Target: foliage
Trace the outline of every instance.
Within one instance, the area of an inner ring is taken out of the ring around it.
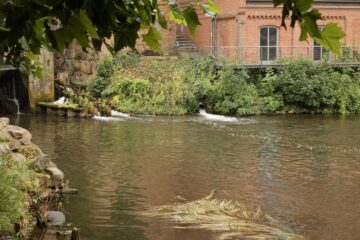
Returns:
[[[267,69],[265,76],[252,76],[260,81],[253,81],[245,69],[223,64],[221,68],[213,57],[209,57],[196,60],[192,59],[167,61],[150,61],[142,60],[134,65],[128,64],[113,64],[113,74],[106,80],[110,84],[100,93],[101,99],[117,110],[127,112],[153,114],[189,114],[197,112],[200,103],[205,105],[207,111],[219,114],[243,116],[258,114],[270,114],[278,112],[311,112],[326,113],[330,112],[344,114],[360,112],[360,73],[350,69],[336,70],[325,62],[315,63],[303,60],[282,62],[282,67],[276,70]]]
[[[61,52],[75,40],[85,49],[91,47],[98,51],[104,45],[114,54],[125,47],[134,48],[136,41],[139,37],[139,32],[145,32],[142,36],[144,42],[148,44],[152,49],[159,50],[161,37],[159,32],[155,26],[159,24],[164,30],[167,26],[167,21],[160,8],[158,0],[150,1],[136,1],[80,0],[76,1],[70,0],[63,1],[43,0],[17,0],[15,1],[2,1],[0,8],[0,59],[6,63],[26,71],[37,70],[33,57],[40,53],[40,48],[46,48],[52,51],[57,51]],[[182,11],[177,5],[171,5],[168,10],[172,20],[187,26],[192,34],[200,23],[194,7],[199,6],[204,12],[208,11],[206,6],[211,6],[212,11],[219,12],[211,0],[206,0],[205,2],[195,1],[193,5]],[[112,45],[107,42],[112,36],[114,40]]]
[[[0,64],[9,64],[24,71],[40,76],[40,64],[35,60],[41,48],[47,48],[48,50],[61,52],[75,40],[85,49],[92,47],[98,51],[104,44],[113,55],[125,47],[134,48],[137,39],[141,37],[153,50],[160,50],[161,35],[155,26],[159,25],[166,30],[168,20],[187,26],[191,34],[195,34],[196,28],[200,23],[195,8],[199,8],[202,12],[219,15],[219,10],[212,0],[201,1],[193,0],[188,8],[183,10],[175,4],[168,6],[168,17],[164,16],[158,0],[149,1],[105,0],[52,1],[48,0],[18,0],[14,1],[3,1],[0,7]],[[297,22],[301,29],[300,40],[305,41],[308,36],[313,37],[320,44],[338,54],[340,53],[340,40],[346,35],[334,22],[326,25],[323,31],[319,31],[317,23],[322,17],[318,10],[312,8],[313,0],[273,0],[274,6],[282,6],[282,25],[286,27],[285,21],[290,15],[291,19],[290,26],[294,27]],[[112,45],[108,41],[112,36],[114,40]],[[145,32],[142,36],[138,36],[140,32]]]
[[[96,97],[100,97],[101,96],[101,92],[110,84],[110,77],[112,76],[114,63],[113,63],[112,59],[108,58],[103,58],[99,63],[96,68],[96,75],[91,81],[91,82],[88,87],[88,90],[92,95]]]
[[[261,95],[267,98],[273,97],[278,103],[274,105],[281,107],[281,105],[298,107],[309,111],[322,112],[330,111],[340,113],[355,113],[359,112],[357,101],[359,100],[359,83],[358,74],[352,77],[351,72],[340,72],[333,69],[328,63],[324,62],[314,64],[313,62],[302,60],[297,61],[287,61],[283,63],[283,67],[276,73],[272,71],[268,71],[266,75],[262,80],[259,88]]]
[[[28,224],[29,226],[28,218],[29,196],[28,194],[32,193],[38,189],[38,182],[36,177],[36,173],[32,170],[30,168],[31,161],[27,160],[21,162],[13,160],[10,155],[2,155],[0,158],[0,232],[14,233],[14,224],[22,225],[21,226],[24,230]]]
[[[313,0],[273,0],[275,7],[281,5],[283,6],[282,17],[282,26],[286,28],[286,19],[290,16],[290,26],[295,28],[295,24],[298,23],[300,27],[301,31],[300,37],[300,41],[305,41],[309,36],[315,39],[321,45],[339,55],[341,48],[340,41],[345,35],[342,29],[335,23],[327,23],[321,32],[316,21],[324,19],[319,11],[312,8]]]
[[[102,97],[109,99],[113,107],[121,111],[139,113],[164,114],[186,114],[191,107],[187,107],[193,103],[188,86],[181,76],[186,74],[179,62],[169,62],[149,61],[140,63],[138,65],[125,68],[121,66],[117,68],[111,80],[111,84],[102,93]]]
[[[240,116],[256,114],[258,111],[257,107],[258,103],[258,95],[256,87],[252,83],[248,83],[249,77],[245,69],[236,70],[235,71],[233,67],[229,66],[220,71],[220,79],[215,84],[216,93],[215,91],[216,101],[214,111],[220,113],[230,115],[242,115]]]
[[[139,61],[139,55],[132,51],[128,52],[122,53],[117,54],[114,58],[107,57],[102,59],[97,66],[96,72],[96,76],[92,79],[89,85],[87,90],[91,93],[92,96],[96,97],[100,97],[102,93],[110,83],[110,77],[114,74],[115,68],[127,68],[132,67],[138,65]]]

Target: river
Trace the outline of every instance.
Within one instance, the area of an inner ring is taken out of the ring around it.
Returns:
[[[226,190],[233,200],[239,201],[250,207],[258,206],[265,212],[295,233],[303,236],[307,239],[360,239],[360,118],[354,117],[298,115],[290,116],[264,116],[241,119],[237,122],[220,122],[208,121],[198,116],[174,117],[155,117],[147,116],[111,122],[98,121],[91,119],[68,119],[34,115],[21,115],[12,118],[12,122],[30,130],[33,135],[33,142],[39,145],[64,172],[71,185],[79,190],[79,195],[66,198],[65,205],[67,220],[74,223],[81,228],[81,240],[100,240],[114,239],[135,240],[178,240],[191,239],[201,240],[216,239],[217,234],[209,231],[174,228],[173,224],[165,219],[145,218],[137,213],[149,207],[176,203],[178,196],[191,200],[199,199],[209,194],[213,189]]]

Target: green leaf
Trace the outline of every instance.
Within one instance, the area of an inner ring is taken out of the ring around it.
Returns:
[[[305,12],[309,10],[310,9],[311,9],[313,2],[313,0],[296,0],[295,5],[297,9],[301,12]]]
[[[72,16],[70,20],[69,21],[69,25],[63,27],[67,29],[78,42],[82,47],[87,47],[88,45],[88,41],[87,34],[85,34],[85,31],[84,26],[81,22],[80,16],[77,14],[73,16]]]
[[[208,8],[209,10],[217,15],[221,14],[220,13],[220,12],[218,8],[212,0],[208,0],[207,2]]]
[[[3,24],[0,24],[0,31],[5,31],[9,32],[10,30],[10,29],[5,27]]]
[[[187,25],[192,36],[194,36],[195,35],[196,27],[202,24],[200,22],[197,15],[195,9],[192,7],[188,7],[183,13],[184,18],[185,18]]]
[[[143,41],[152,49],[156,51],[160,51],[161,50],[160,45],[161,35],[157,29],[153,27],[150,27],[148,33],[142,36],[143,37]]]
[[[180,9],[176,6],[170,6],[169,16],[169,20],[172,21],[176,22],[178,24],[182,24],[186,25],[186,21]]]
[[[85,12],[84,10],[80,10],[79,15],[81,23],[83,24],[89,34],[92,38],[97,39],[99,40],[100,38],[96,30],[88,16]]]
[[[321,36],[320,38],[316,37],[314,39],[320,44],[338,55],[340,55],[341,45],[340,40],[346,35],[343,31],[337,24],[338,23],[330,23],[325,26],[321,32]]]

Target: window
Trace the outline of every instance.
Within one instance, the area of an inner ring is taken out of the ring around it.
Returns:
[[[168,4],[171,5],[175,5],[176,4],[176,0],[168,0]]]
[[[316,61],[322,60],[324,58],[329,58],[329,52],[328,50],[324,48],[314,40],[313,47],[313,60]],[[322,26],[319,27],[320,31],[322,31],[324,27]]]
[[[277,59],[278,49],[278,28],[268,26],[270,27],[261,27],[260,30],[260,61],[270,61],[275,60]]]

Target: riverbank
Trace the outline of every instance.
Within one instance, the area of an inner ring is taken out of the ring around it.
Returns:
[[[49,226],[57,226],[57,233],[64,232],[71,235],[71,228],[66,228],[59,227],[65,223],[65,217],[61,209],[63,191],[68,191],[64,183],[64,174],[42,151],[38,146],[31,142],[32,134],[27,130],[18,126],[10,125],[9,118],[0,118],[0,225],[0,239],[12,239],[33,236],[40,234],[44,235]]]
[[[106,113],[111,109],[127,113],[165,115],[183,115],[197,113],[200,102],[204,104],[207,112],[224,115],[241,116],[268,114],[311,113],[332,114],[356,114],[360,112],[360,71],[352,69],[335,69],[325,62],[312,62],[303,60],[293,61],[284,61],[280,69],[261,69],[254,73],[244,68],[234,67],[223,62],[221,69],[217,61],[211,57],[200,59],[164,59],[148,60],[130,52],[113,58],[106,58],[101,60],[97,67],[97,74],[90,82],[87,91],[75,94],[67,94],[71,104],[90,109],[89,113],[98,111]]]

